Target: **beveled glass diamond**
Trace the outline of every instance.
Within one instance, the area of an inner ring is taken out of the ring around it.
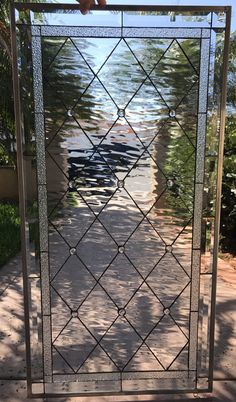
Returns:
[[[112,302],[110,298],[98,283],[94,288],[81,306],[78,311],[78,315],[80,319],[89,330],[97,338],[95,339],[100,339],[108,329],[117,317],[117,309],[116,305]]]
[[[126,316],[129,321],[138,333],[138,334],[144,338],[154,327],[158,322],[163,315],[163,307],[155,295],[145,282],[138,290],[133,297],[126,307]]]
[[[165,315],[152,332],[146,341],[146,343],[151,349],[154,354],[164,366],[167,369],[184,346],[188,340],[171,318],[170,315]]]
[[[165,255],[159,262],[146,280],[146,281],[155,293],[158,298],[163,304],[165,306],[169,306],[185,287],[189,281],[189,277],[187,276],[185,272],[177,261],[171,253],[166,253]]]
[[[127,303],[141,283],[142,279],[135,269],[126,257],[125,254],[118,254],[117,256],[105,273],[100,280],[100,283],[110,296],[114,302],[119,306],[123,306]]]
[[[142,341],[140,337],[136,333],[132,327],[130,326],[125,317],[119,316],[100,343],[105,350],[115,363],[121,369],[126,365],[132,355],[133,355],[140,345]]]
[[[95,281],[90,273],[86,269],[76,255],[71,255],[67,260],[60,271],[54,278],[52,282],[53,286],[60,295],[65,298],[68,305],[73,311],[77,310],[80,305],[84,300],[94,285]]]
[[[77,253],[83,262],[93,275],[98,278],[109,265],[117,253],[117,246],[111,237],[100,223],[96,219],[81,241],[79,243],[77,247]]]
[[[72,318],[59,336],[54,343],[54,346],[64,358],[67,363],[76,371],[84,362],[87,358],[90,353],[96,345],[96,342],[89,332],[78,319]]]

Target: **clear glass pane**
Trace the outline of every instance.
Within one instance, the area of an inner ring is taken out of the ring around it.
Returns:
[[[218,101],[221,89],[216,85],[222,61],[213,57],[219,33],[213,33],[211,39],[211,57],[204,185],[198,182],[197,163],[203,168],[205,154],[200,154],[198,134],[204,137],[205,131],[199,104],[199,84],[201,80],[201,37],[208,43],[212,14],[150,11],[126,11],[123,21],[121,11],[92,11],[86,18],[77,12],[31,13],[32,41],[25,25],[20,27],[21,81],[25,132],[24,153],[27,181],[28,250],[31,260],[31,273],[37,276],[32,282],[31,338],[33,350],[39,339],[40,346],[31,363],[37,365],[35,373],[46,382],[46,392],[77,393],[110,392],[123,390],[178,390],[194,388],[195,374],[188,368],[196,363],[198,286],[200,265],[196,257],[201,255],[200,317],[199,326],[201,345],[199,368],[202,375],[208,377],[209,359],[209,330],[211,275],[215,218],[215,200],[219,115]],[[204,186],[203,221],[201,225],[201,191]],[[199,249],[192,255],[192,236]],[[216,24],[225,24],[221,16],[215,15]],[[25,17],[30,25],[29,13],[23,13]],[[198,387],[205,388],[204,381]]]

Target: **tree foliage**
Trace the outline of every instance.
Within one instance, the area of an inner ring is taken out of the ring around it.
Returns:
[[[234,35],[231,40],[228,80],[228,116],[226,122],[225,141],[224,164],[223,176],[222,195],[221,226],[221,242],[220,242],[222,251],[231,253],[236,255],[236,108],[235,110],[236,104],[236,35]]]
[[[4,0],[1,2],[0,15],[0,86],[1,90],[0,103],[0,164],[15,164],[15,146],[14,123],[14,112],[12,88],[11,58],[10,35],[8,11],[9,5],[9,0]]]

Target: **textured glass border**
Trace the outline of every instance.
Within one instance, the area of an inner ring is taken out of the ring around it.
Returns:
[[[197,142],[196,163],[196,173],[195,177],[196,183],[201,184],[203,183],[204,179],[204,171],[205,153],[206,133],[206,131],[207,117],[205,113],[203,114],[198,114],[198,119],[197,138]]]
[[[133,37],[137,38],[139,37],[143,38],[147,37],[164,38],[200,38],[202,34],[201,33],[201,29],[183,28],[152,28],[146,27],[148,28],[129,27],[125,28],[124,26],[123,31],[123,36],[126,37]]]
[[[208,84],[209,70],[209,66],[210,44],[210,40],[208,39],[203,38],[201,42],[201,56],[200,61],[201,59],[200,68],[200,73],[199,94],[199,110],[198,108],[199,113],[206,113],[207,109]]]
[[[65,37],[69,36],[88,37],[122,37],[120,36],[135,38],[139,37],[144,38],[148,37],[169,38],[202,38],[202,30],[198,28],[196,29],[188,28],[148,28],[126,27],[122,28],[104,27],[103,28],[99,27],[76,27],[54,26],[41,26],[41,36],[50,36]],[[39,26],[33,26],[32,30],[38,35]]]
[[[34,105],[35,109],[35,129],[37,161],[38,196],[39,231],[40,247],[41,290],[42,306],[42,320],[43,342],[43,365],[44,379],[48,381],[52,378],[52,355],[51,332],[51,321],[50,312],[51,314],[50,299],[49,270],[49,264],[48,253],[49,249],[48,238],[48,223],[47,200],[46,175],[45,139],[44,120],[43,84],[42,77],[42,62],[41,41],[41,37],[32,35],[32,52],[33,74]]]
[[[85,37],[120,37],[122,32],[121,28],[105,27],[76,27],[54,26],[42,26],[41,29],[41,35],[44,36],[48,36],[65,37],[69,36],[74,37],[72,36]]]

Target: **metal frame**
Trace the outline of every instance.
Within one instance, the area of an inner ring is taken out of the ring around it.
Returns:
[[[227,12],[231,10],[231,6],[189,6],[151,5],[136,6],[134,5],[108,5],[101,7],[96,5],[91,8],[91,10],[124,11],[181,11],[214,12]],[[46,3],[42,4],[38,3],[26,3],[28,2],[20,3],[15,2],[13,5],[15,9],[20,10],[28,10],[46,12],[52,12],[56,10],[80,10],[80,5],[78,4]]]
[[[218,161],[217,182],[216,205],[215,227],[214,234],[214,247],[213,260],[212,279],[211,312],[210,335],[210,351],[209,355],[210,361],[209,372],[210,378],[209,385],[209,389],[212,393],[213,387],[214,357],[215,322],[216,306],[217,275],[217,266],[219,243],[220,222],[221,208],[222,179],[224,152],[224,146],[225,124],[226,112],[227,90],[227,74],[229,54],[230,39],[231,17],[231,7],[227,7],[226,14],[226,23],[225,36],[223,60],[222,77],[222,88],[220,106],[220,125],[219,138]]]
[[[58,10],[80,10],[79,4],[53,4],[23,3],[11,3],[11,26],[12,48],[13,70],[13,85],[16,122],[17,151],[20,207],[20,214],[22,223],[21,228],[24,295],[25,323],[26,358],[27,366],[27,383],[28,395],[38,397],[42,396],[42,394],[32,393],[31,378],[31,360],[30,339],[29,316],[29,293],[27,271],[27,253],[26,230],[25,224],[26,220],[25,195],[25,187],[22,140],[23,136],[22,132],[23,128],[21,106],[20,85],[17,70],[17,62],[18,56],[16,42],[16,33],[15,10],[26,10],[46,12],[52,12]],[[209,387],[200,391],[212,391],[213,375],[214,335],[215,309],[217,270],[217,261],[221,200],[221,193],[223,156],[225,121],[227,67],[228,63],[231,12],[231,7],[211,6],[204,7],[198,6],[127,6],[118,5],[109,6],[102,7],[103,10],[128,11],[177,11],[182,12],[186,11],[207,12],[225,12],[226,16],[224,55],[222,78],[223,85],[221,94],[220,117],[220,134],[218,171],[217,182],[216,219],[214,242],[214,253],[212,279],[213,283],[212,290],[211,318],[210,329],[210,368]],[[110,393],[105,393],[99,392],[92,395],[134,395],[138,393],[134,392],[129,392]],[[167,393],[176,393],[174,390],[163,391],[148,391],[148,394]],[[44,394],[50,397],[57,396],[62,396],[66,394],[46,393],[44,389]],[[191,388],[190,390],[178,391],[180,393],[194,392]],[[102,9],[95,5],[92,9],[98,11]],[[138,394],[147,394],[147,391],[139,391]],[[199,182],[200,190],[201,194],[203,184]],[[69,393],[70,396],[77,396],[78,394]],[[88,393],[79,395],[83,396],[88,396]],[[198,218],[197,214],[195,219],[197,223]],[[196,254],[195,258],[199,258]],[[36,79],[36,72],[34,73]]]
[[[24,311],[26,358],[26,369],[27,379],[31,378],[31,358],[30,339],[29,316],[29,299],[28,301],[29,290],[27,272],[27,257],[26,234],[26,229],[25,225],[26,219],[25,193],[24,165],[23,160],[22,133],[23,127],[21,105],[20,86],[17,65],[18,56],[17,47],[17,41],[15,17],[15,8],[12,2],[10,11],[11,23],[11,40],[12,62],[12,71],[14,102],[15,124],[17,151],[17,167],[19,195],[19,205],[21,224],[21,239],[22,261],[23,288],[24,302]],[[31,395],[31,385],[29,381],[27,381],[27,391],[28,395]]]

